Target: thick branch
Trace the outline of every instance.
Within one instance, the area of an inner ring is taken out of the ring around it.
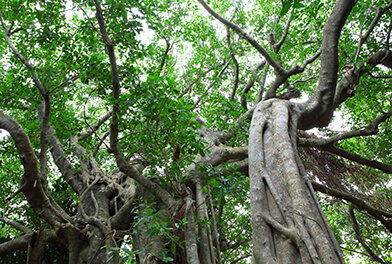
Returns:
[[[31,231],[31,233],[21,236],[7,242],[3,243],[0,244],[0,256],[4,256],[15,252],[18,250],[26,250],[28,245],[28,243],[33,233]],[[55,232],[51,229],[48,229],[43,231],[43,241],[46,242],[50,242],[54,244],[61,244],[61,242],[58,238]]]
[[[345,150],[334,146],[332,145],[326,145],[318,148],[321,149],[331,153],[345,158],[363,165],[381,170],[382,171],[389,174],[392,174],[392,166],[382,163],[378,161],[364,158],[363,157],[351,152]]]
[[[376,135],[378,132],[378,125],[383,122],[387,120],[392,114],[392,110],[388,112],[381,115],[371,122],[370,124],[359,130],[353,130],[341,133],[328,138],[298,138],[298,146],[309,147],[320,147],[332,144],[341,140],[361,136]]]
[[[51,154],[56,165],[60,171],[65,180],[71,187],[76,193],[80,194],[83,188],[82,183],[83,182],[78,171],[74,168],[71,162],[67,159],[67,155],[63,152],[65,148],[57,138],[53,127],[49,125],[48,134],[50,150]]]
[[[114,46],[107,33],[106,27],[103,16],[100,4],[99,4],[98,0],[95,0],[96,15],[103,41],[106,47],[110,62],[112,78],[113,104],[112,119],[110,133],[110,148],[115,157],[118,168],[130,177],[134,179],[145,188],[164,202],[170,209],[174,210],[177,204],[175,199],[165,190],[161,188],[158,184],[154,183],[145,177],[126,161],[125,157],[122,154],[117,144],[118,142],[118,125],[119,105],[120,85],[118,69],[114,50]]]
[[[23,191],[28,201],[38,215],[47,222],[53,226],[57,226],[61,223],[69,221],[69,216],[63,211],[59,211],[58,206],[53,206],[46,194],[44,188],[38,167],[38,161],[26,132],[22,128],[15,120],[1,112],[0,113],[0,128],[4,129],[9,132],[14,141],[19,154],[20,159],[23,165],[24,173],[22,180],[22,185],[24,185]]]
[[[300,127],[306,129],[313,126],[320,118],[323,115],[332,111],[333,103],[337,81],[338,63],[338,42],[342,28],[347,18],[356,2],[355,0],[339,0],[325,24],[323,32],[323,37],[321,51],[321,65],[319,79],[319,83],[317,89],[307,102],[301,105],[302,110],[300,122]]]

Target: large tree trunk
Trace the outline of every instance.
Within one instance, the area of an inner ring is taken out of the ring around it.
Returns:
[[[259,103],[253,116],[250,132],[249,149],[250,191],[253,238],[253,264],[268,263],[332,263],[344,263],[339,247],[319,204],[297,154],[296,143],[296,132],[299,113],[295,104],[275,99]]]

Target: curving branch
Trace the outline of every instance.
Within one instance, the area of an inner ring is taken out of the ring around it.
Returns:
[[[33,231],[21,224],[15,221],[4,217],[0,217],[0,221],[10,225],[11,226],[20,231],[26,234],[28,233],[32,233]]]
[[[320,149],[342,157],[358,163],[366,166],[378,169],[388,174],[392,174],[392,166],[390,166],[381,162],[375,160],[363,158],[363,157],[359,155],[331,145],[325,145],[327,146],[317,147]]]
[[[239,77],[239,65],[237,60],[231,43],[231,38],[230,29],[231,28],[227,27],[227,37],[226,37],[229,49],[231,53],[231,58],[234,63],[235,67],[235,76],[233,84],[232,92],[230,98],[230,100],[234,100],[236,92],[238,87]]]
[[[220,15],[216,12],[203,0],[198,0],[199,3],[214,17],[222,23],[233,30],[234,31],[242,38],[251,44],[267,61],[275,70],[278,73],[283,72],[284,70],[261,45],[247,33],[237,25],[227,20]]]
[[[203,98],[208,95],[208,93],[213,87],[216,82],[216,79],[219,79],[226,70],[228,67],[230,63],[231,59],[230,59],[225,63],[223,63],[219,66],[217,67],[224,66],[218,74],[214,82],[213,82],[207,87],[202,95],[195,101],[194,106],[191,110],[194,110],[201,102]]]
[[[33,232],[26,234],[9,241],[0,244],[0,256],[4,256],[15,252],[18,250],[26,250],[31,237],[33,234]],[[62,244],[61,240],[57,237],[57,235],[54,230],[50,229],[47,229],[43,231],[42,237],[44,242],[49,242],[55,244]]]
[[[319,183],[312,181],[311,184],[315,190],[323,193],[349,202],[356,207],[357,210],[365,211],[371,216],[375,219],[379,221],[385,226],[387,230],[392,233],[392,223],[384,218],[391,218],[392,214],[375,208],[366,203],[363,199],[356,198],[356,197],[350,194],[331,188]]]
[[[48,90],[44,86],[40,80],[38,76],[34,66],[30,63],[27,60],[16,48],[12,43],[10,37],[11,33],[12,23],[10,29],[7,29],[3,19],[1,9],[0,11],[0,19],[3,29],[6,42],[16,57],[32,72],[35,85],[37,87],[43,98],[43,104],[42,102],[43,112],[43,116],[39,119],[41,120],[40,129],[40,144],[41,146],[39,158],[40,164],[40,171],[42,176],[45,181],[43,184],[46,185],[46,180],[48,171],[47,154],[47,131],[49,122],[50,108],[50,94]]]
[[[24,174],[21,183],[23,187],[23,192],[26,196],[27,200],[39,217],[43,219],[54,227],[58,226],[62,223],[71,222],[70,218],[57,204],[53,204],[53,200],[46,191],[41,174],[40,174],[37,157],[34,153],[34,150],[26,133],[16,121],[2,112],[0,112],[0,128],[5,130],[10,134],[14,141],[24,170]]]
[[[292,19],[292,14],[291,11],[288,17],[288,21],[287,19],[285,27],[283,34],[278,42],[273,44],[273,49],[276,54],[280,49],[287,37],[289,30]]]
[[[377,11],[369,27],[364,35],[363,36],[361,31],[360,34],[360,38],[357,47],[357,52],[355,56],[354,62],[357,62],[361,49],[362,46],[368,38],[371,33],[374,29],[380,19],[384,13],[392,7],[392,1],[391,1],[384,7],[377,7]]]
[[[386,264],[386,262],[385,262],[373,252],[371,248],[366,244],[365,240],[361,237],[359,226],[354,213],[354,208],[351,204],[349,208],[349,213],[354,231],[356,237],[362,246],[371,257],[372,259],[382,264]]]
[[[48,137],[51,155],[57,167],[60,171],[64,179],[71,187],[77,194],[80,194],[83,188],[83,181],[81,175],[79,171],[75,169],[71,162],[68,160],[67,156],[64,152],[65,148],[58,139],[55,134],[55,129],[51,126],[49,126],[48,131]]]
[[[307,66],[308,65],[314,62],[321,54],[321,50],[318,50],[312,57],[305,60],[301,66],[297,65],[286,71],[277,74],[276,78],[275,79],[268,89],[264,97],[264,101],[276,97],[276,92],[277,90],[280,86],[281,85],[286,82],[288,78],[292,76],[303,72]]]
[[[320,147],[329,145],[345,139],[361,136],[376,135],[378,132],[378,126],[383,122],[387,120],[392,114],[392,110],[379,116],[368,125],[358,130],[354,130],[343,132],[328,138],[298,138],[298,145],[304,147]]]
[[[337,81],[338,63],[338,42],[342,28],[353,7],[357,1],[353,0],[338,0],[324,27],[322,44],[321,49],[321,60],[319,80],[318,86],[316,90],[306,103],[300,104],[301,112],[301,116],[299,122],[300,129],[308,129],[315,126],[320,119],[321,116],[333,112],[333,104]]]
[[[389,41],[390,43],[390,38],[392,30],[392,20],[391,20],[389,25],[388,30],[386,41],[386,45],[385,49],[388,50],[390,50],[390,45]]]
[[[267,61],[263,60],[252,70],[254,77],[254,78],[250,80],[243,90],[242,94],[241,95],[241,106],[246,110],[248,110],[246,94],[247,96],[247,92],[248,94],[250,90],[253,86],[257,78],[257,76],[256,71],[257,71],[265,66],[266,62]],[[262,86],[264,86],[263,84]],[[259,81],[260,83],[260,80]]]
[[[162,70],[165,64],[166,59],[170,50],[170,49],[174,46],[170,44],[170,38],[166,37],[166,36],[163,32],[162,28],[160,27],[158,27],[161,34],[163,38],[164,39],[166,44],[166,48],[164,53],[162,57],[161,63],[159,69],[159,71],[163,71]],[[162,25],[162,23],[159,16],[157,14],[157,18],[158,20]]]
[[[132,166],[127,161],[120,151],[118,144],[118,132],[119,134],[118,121],[120,108],[119,106],[120,86],[120,82],[113,42],[110,39],[107,32],[100,4],[98,0],[94,0],[96,11],[96,16],[99,24],[100,34],[105,45],[109,57],[111,69],[112,81],[113,108],[112,111],[112,119],[110,131],[110,151],[114,154],[118,168],[123,172],[136,181],[165,203],[171,210],[175,210],[177,205],[176,200],[171,195],[171,194],[152,181],[145,177]]]

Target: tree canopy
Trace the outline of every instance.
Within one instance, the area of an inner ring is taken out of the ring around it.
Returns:
[[[83,1],[7,0],[0,3],[0,162],[1,233],[0,260],[4,263],[86,263],[187,263],[191,264],[254,263],[291,263],[298,259],[303,263],[392,263],[392,184],[392,130],[389,119],[392,114],[392,55],[391,51],[392,1],[382,0],[269,0],[230,1],[204,0]]]

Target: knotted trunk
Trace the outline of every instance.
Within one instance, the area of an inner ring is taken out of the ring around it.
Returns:
[[[296,139],[297,121],[300,113],[295,104],[285,101],[274,99],[260,103],[255,109],[250,130],[249,149],[250,191],[253,238],[253,264],[265,263],[332,263],[344,263],[338,244],[323,213],[297,154]]]

